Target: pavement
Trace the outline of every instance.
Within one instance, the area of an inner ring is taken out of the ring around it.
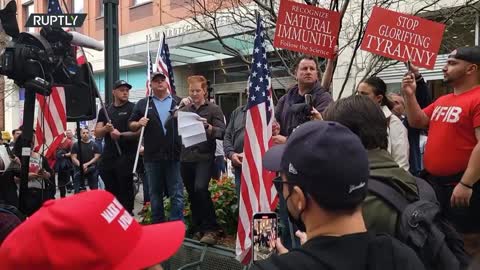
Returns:
[[[133,213],[134,211],[134,217],[137,221],[141,221],[141,216],[138,216],[137,213],[140,212],[143,207],[143,186],[141,183],[139,190],[139,191],[136,196],[134,202],[134,208]],[[57,190],[55,196],[56,200],[60,198],[60,193],[58,189]],[[104,189],[104,185],[103,182],[99,182],[99,189]],[[70,196],[74,194],[73,192],[71,193],[67,193],[66,197],[67,196]]]

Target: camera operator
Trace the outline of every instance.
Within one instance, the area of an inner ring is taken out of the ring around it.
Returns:
[[[298,83],[294,86],[279,100],[275,110],[275,117],[280,126],[280,135],[273,136],[274,143],[279,144],[285,143],[287,138],[295,128],[301,124],[310,120],[313,107],[321,113],[333,100],[327,89],[323,86],[319,80],[319,68],[317,60],[313,57],[309,56],[302,56],[297,61],[295,67],[295,75]],[[328,65],[332,65],[334,61],[328,60]],[[311,95],[311,101],[307,100],[309,96],[307,95]]]

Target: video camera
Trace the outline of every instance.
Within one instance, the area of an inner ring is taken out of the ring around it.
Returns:
[[[71,45],[81,46],[98,50],[103,50],[103,46],[100,42],[78,33],[72,31],[68,32],[58,27],[43,27],[39,33],[19,32],[16,16],[17,5],[15,1],[10,1],[4,9],[0,11],[0,31],[4,31],[11,39],[0,56],[0,74],[4,75],[13,80],[20,87],[25,88],[23,128],[21,147],[21,153],[22,165],[19,198],[21,210],[25,210],[27,206],[28,173],[30,157],[31,145],[33,134],[35,103],[35,94],[46,96],[51,95],[52,87],[63,88],[65,95],[65,102],[67,121],[76,121],[78,126],[79,121],[90,120],[96,118],[96,104],[95,99],[98,95],[92,69],[88,64],[77,64],[77,49]]]
[[[0,11],[1,25],[6,34],[13,38],[8,43],[4,51],[0,56],[0,74],[5,75],[27,91],[34,91],[39,94],[46,96],[50,95],[52,86],[59,86],[65,88],[67,121],[80,121],[94,119],[96,115],[95,100],[97,91],[91,67],[87,65],[77,65],[76,47],[71,45],[76,45],[103,51],[103,44],[89,37],[72,31],[68,32],[58,27],[43,27],[39,33],[19,32],[16,16],[16,1],[10,1],[4,9]]]
[[[304,117],[303,121],[301,121],[302,123],[307,121],[310,120],[311,112],[314,106],[313,96],[310,94],[305,94],[305,102],[303,103],[298,103],[291,105],[290,110],[289,108],[290,112],[291,112],[295,114],[299,114]]]

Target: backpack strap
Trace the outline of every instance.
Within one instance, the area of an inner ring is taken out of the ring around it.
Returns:
[[[431,184],[427,181],[421,178],[417,177],[415,177],[416,184],[418,189],[419,199],[429,201],[436,204],[439,204],[435,191]]]
[[[14,206],[6,204],[0,203],[0,212],[6,213],[14,215],[20,219],[22,221],[26,220],[26,216],[22,213]]]
[[[381,181],[374,179],[370,178],[368,182],[368,190],[374,194],[382,198],[391,205],[395,208],[401,213],[410,203],[403,195],[393,188],[386,184]]]

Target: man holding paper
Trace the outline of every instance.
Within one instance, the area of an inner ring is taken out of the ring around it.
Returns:
[[[216,139],[223,139],[225,131],[224,115],[220,108],[206,99],[207,91],[207,80],[202,76],[190,76],[188,79],[189,91],[189,99],[185,99],[182,103],[183,107],[180,108],[179,119],[182,112],[196,113],[199,117],[198,120],[203,122],[207,140],[187,147],[182,147],[181,158],[181,174],[191,202],[193,232],[194,238],[205,244],[216,244],[219,228],[216,218],[215,211],[208,187],[213,172],[216,144]],[[203,134],[195,132],[196,136],[200,136]],[[182,131],[183,135],[187,131]],[[192,125],[194,129],[197,126]]]
[[[145,127],[144,134],[144,164],[145,170],[150,187],[150,196],[152,211],[152,223],[158,223],[166,221],[164,212],[163,199],[166,187],[171,200],[171,205],[170,220],[183,220],[183,187],[180,176],[180,139],[178,135],[177,121],[173,116],[174,111],[180,101],[178,97],[169,93],[165,74],[159,72],[151,74],[151,89],[153,96],[144,98],[138,101],[133,110],[129,120],[129,128],[133,131],[138,131],[141,127]],[[145,109],[147,109],[147,113],[145,118]]]

